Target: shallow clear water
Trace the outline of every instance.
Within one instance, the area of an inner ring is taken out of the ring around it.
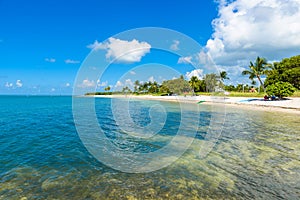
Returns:
[[[150,173],[132,174],[120,172],[105,166],[94,158],[83,145],[76,131],[72,114],[72,97],[42,97],[0,96],[0,199],[19,199],[23,197],[30,199],[154,199],[291,199],[300,199],[300,146],[299,115],[276,112],[253,111],[227,107],[226,119],[222,134],[212,152],[206,157],[202,159],[198,154],[200,148],[206,142],[205,137],[207,128],[212,115],[211,111],[212,107],[207,105],[193,105],[188,110],[189,116],[200,115],[199,129],[193,143],[180,159],[165,168]],[[166,109],[167,113],[166,122],[158,134],[159,138],[146,142],[140,139],[131,139],[116,125],[111,110],[111,99],[99,99],[95,100],[98,120],[106,135],[117,145],[126,147],[130,146],[136,152],[151,152],[161,148],[175,135],[180,123],[180,110],[177,103],[160,102]],[[151,101],[132,101],[131,106],[131,115],[135,123],[144,126],[150,123],[149,108],[155,103]],[[202,112],[197,113],[192,110],[198,106]]]

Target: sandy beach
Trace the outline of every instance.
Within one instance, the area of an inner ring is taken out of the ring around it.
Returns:
[[[205,95],[197,96],[162,96],[142,95],[136,96],[138,95],[96,95],[90,97],[113,98],[125,98],[134,99],[153,100],[177,102],[186,103],[196,103],[200,101],[204,101],[200,104],[220,104],[224,103],[228,106],[234,106],[243,109],[259,110],[268,111],[279,111],[283,112],[296,113],[300,114],[300,98],[287,98],[283,100],[270,101],[266,101],[262,98],[256,97],[223,97],[203,96]]]

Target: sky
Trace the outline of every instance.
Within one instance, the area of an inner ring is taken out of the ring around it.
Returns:
[[[0,0],[0,94],[71,94],[75,88],[83,88],[87,91],[100,91],[109,85],[116,90],[126,85],[131,86],[136,79],[143,81],[156,81],[161,82],[166,79],[177,77],[182,73],[188,80],[193,74],[201,78],[206,71],[205,66],[212,65],[220,71],[227,70],[229,78],[227,84],[250,83],[247,77],[242,77],[241,72],[258,56],[264,57],[271,62],[280,60],[284,58],[300,54],[300,0],[223,0],[213,1],[185,0],[169,1],[153,0],[149,1],[97,0],[64,0],[41,1],[37,0]],[[145,34],[138,34],[139,31],[131,31],[126,35],[125,31],[139,29],[144,27],[156,27],[170,30],[172,36],[159,38],[160,30],[149,35]],[[202,47],[197,49],[193,47],[185,48],[191,39],[198,43]],[[158,46],[163,47],[163,52],[154,48]],[[87,73],[83,75],[83,67]],[[164,45],[158,45],[157,41]]]

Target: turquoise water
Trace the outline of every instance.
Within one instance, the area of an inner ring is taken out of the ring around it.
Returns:
[[[193,143],[181,158],[167,167],[154,172],[137,174],[124,173],[108,167],[97,160],[86,150],[77,134],[72,115],[72,97],[46,97],[0,96],[0,199],[132,199],[278,199],[300,199],[300,150],[299,115],[282,113],[245,110],[227,107],[226,119],[222,134],[212,152],[206,157],[202,159],[198,156],[199,148],[206,142],[205,137],[207,128],[212,117],[211,112],[212,107],[207,105],[191,105],[188,112],[192,116],[199,114],[200,118],[199,129]],[[180,110],[177,103],[158,102],[167,109],[166,122],[159,133],[160,139],[144,142],[140,140],[131,140],[127,143],[119,139],[118,135],[126,135],[117,127],[111,112],[111,99],[104,99],[100,98],[95,100],[97,115],[100,125],[108,136],[118,145],[133,146],[134,151],[145,152],[151,152],[159,149],[168,144],[170,138],[175,135],[180,123]],[[149,109],[155,102],[150,101],[132,101],[131,105],[133,121],[142,126],[150,124]],[[201,112],[196,114],[193,107],[200,106]],[[82,98],[83,104],[86,98]]]

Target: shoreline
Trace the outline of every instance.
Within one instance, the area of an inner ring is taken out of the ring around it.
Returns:
[[[279,111],[280,112],[293,113],[300,114],[300,98],[288,98],[287,100],[265,101],[261,98],[237,97],[221,97],[203,96],[205,95],[197,96],[161,96],[143,95],[137,96],[139,95],[93,95],[89,96],[84,97],[105,98],[125,98],[145,100],[154,100],[172,102],[188,103],[195,104],[200,101],[205,101],[200,104],[209,105],[226,104],[226,106],[236,107],[245,109],[256,110],[266,111],[271,112],[275,112]]]

